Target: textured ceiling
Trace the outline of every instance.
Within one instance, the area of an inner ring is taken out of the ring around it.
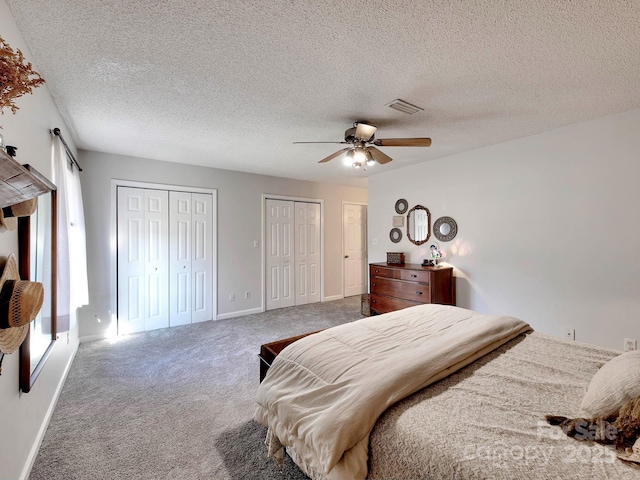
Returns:
[[[85,149],[293,178],[366,186],[366,177],[373,174],[553,129],[561,126],[640,107],[640,1],[481,0],[469,1],[335,0],[317,1],[281,0],[226,1],[214,0],[6,0],[77,145]],[[294,141],[342,141],[344,131],[356,120],[366,120],[379,127],[377,138],[431,136],[432,148],[381,147],[394,161],[386,165],[375,165],[366,172],[345,168],[339,160],[320,165],[317,161],[339,149],[340,145],[292,145]],[[425,109],[411,116],[384,106],[398,97]]]

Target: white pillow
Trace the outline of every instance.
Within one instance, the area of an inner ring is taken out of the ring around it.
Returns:
[[[599,371],[593,376],[581,405],[582,410],[590,417],[608,417],[617,414],[620,408],[627,402],[640,396],[640,350],[624,353],[612,359],[601,367]]]

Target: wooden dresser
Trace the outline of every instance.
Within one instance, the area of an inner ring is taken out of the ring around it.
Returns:
[[[444,266],[424,267],[418,264],[390,265],[386,263],[372,263],[370,267],[370,308],[371,316],[421,304],[432,303],[454,305],[453,287],[453,268]]]

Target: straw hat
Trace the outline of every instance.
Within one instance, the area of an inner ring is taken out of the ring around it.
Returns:
[[[4,269],[0,278],[0,353],[9,354],[13,352],[22,344],[29,328],[29,324],[37,315],[43,303],[44,297],[44,289],[41,283],[20,280],[15,255],[9,254]]]
[[[30,216],[37,209],[37,197],[32,199],[28,200],[12,205],[0,209],[0,225],[2,225],[8,230],[15,230],[17,227],[17,217],[21,217]]]

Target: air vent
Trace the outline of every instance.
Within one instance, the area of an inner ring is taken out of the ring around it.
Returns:
[[[424,110],[424,109],[409,103],[400,99],[396,99],[386,105],[396,110],[409,114],[414,114]]]

